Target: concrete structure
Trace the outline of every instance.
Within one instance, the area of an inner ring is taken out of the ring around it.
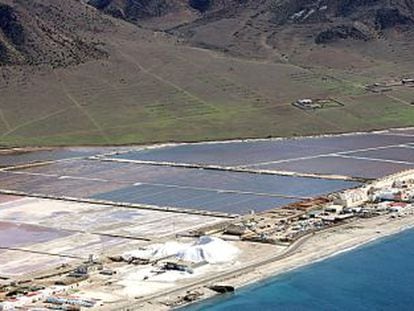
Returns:
[[[369,200],[368,193],[367,189],[363,188],[359,188],[357,189],[353,189],[349,190],[336,194],[333,203],[336,205],[340,205],[346,207],[355,207],[361,205]]]

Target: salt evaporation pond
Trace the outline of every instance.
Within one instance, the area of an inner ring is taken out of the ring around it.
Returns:
[[[233,295],[211,300],[206,302],[181,309],[181,311],[213,311],[274,310],[293,310],[320,311],[351,310],[355,311],[388,310],[410,311],[414,309],[414,230],[408,230],[399,234],[377,241],[366,246],[317,263],[252,286],[247,287]]]

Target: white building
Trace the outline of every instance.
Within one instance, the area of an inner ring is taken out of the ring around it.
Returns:
[[[366,189],[350,189],[338,194],[337,195],[334,199],[334,204],[337,205],[341,205],[345,207],[345,208],[350,207],[354,207],[359,206],[365,203],[369,200],[368,194]]]

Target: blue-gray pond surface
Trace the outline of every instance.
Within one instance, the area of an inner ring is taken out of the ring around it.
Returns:
[[[94,199],[180,209],[188,209],[235,214],[246,214],[253,210],[259,212],[283,206],[309,198],[328,194],[359,186],[359,180],[378,178],[405,170],[414,168],[414,137],[407,130],[300,138],[181,144],[148,148],[138,147],[72,148],[0,155],[0,166],[52,160],[48,165],[26,167],[0,172],[0,189],[52,196],[68,196],[81,199]]]
[[[251,174],[244,173],[175,168],[177,172],[173,174],[162,174],[155,178],[153,173],[151,180],[140,178],[138,174],[136,178],[138,182],[134,185],[108,192],[96,194],[93,198],[113,201],[183,208],[188,208],[239,214],[245,214],[251,210],[262,211],[299,201],[303,198],[327,194],[360,185],[356,182],[284,176]]]
[[[414,137],[407,132],[401,131],[394,132],[366,133],[318,137],[306,137],[286,139],[220,142],[193,144],[184,144],[159,148],[136,150],[115,155],[111,158],[132,161],[167,162],[171,163],[241,167],[254,170],[287,171],[301,173],[336,175],[364,178],[378,178],[404,170],[414,168],[413,149]]]
[[[246,310],[297,311],[304,310],[308,311],[335,310],[369,311],[373,310],[408,311],[414,310],[414,230],[408,230],[401,233],[375,242],[368,245],[274,278],[258,284],[244,288],[233,295],[209,300],[203,303],[184,308],[180,311],[241,311]]]
[[[351,181],[291,176],[285,176],[190,168],[110,162],[84,159],[77,159],[68,161],[60,161],[48,165],[36,166],[18,171],[12,171],[0,172],[0,181],[2,189],[49,195],[64,196],[70,196],[83,199],[89,198],[119,202],[210,211],[234,214],[245,214],[252,210],[261,211],[279,207],[308,198],[327,194],[360,185],[360,183]]]
[[[209,164],[231,166],[246,166],[259,165],[264,163],[287,160],[296,158],[307,157],[343,152],[353,152],[367,149],[368,148],[373,149],[399,145],[409,144],[414,142],[414,137],[410,136],[403,136],[389,133],[387,134],[363,133],[365,134],[355,134],[319,137],[306,137],[286,139],[222,142],[187,144],[139,150],[126,153],[121,153],[112,157],[118,159],[163,162],[185,163],[200,164]]]

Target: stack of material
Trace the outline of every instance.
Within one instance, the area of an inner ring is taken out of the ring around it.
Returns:
[[[203,236],[193,245],[180,251],[177,255],[177,258],[187,262],[192,262],[196,263],[200,262],[217,263],[224,263],[232,261],[237,255],[239,251],[238,249],[229,243],[218,238],[206,236]]]
[[[224,263],[232,261],[235,258],[239,251],[235,246],[219,238],[206,236],[202,236],[193,244],[180,243],[173,241],[167,242],[163,244],[154,244],[147,247],[125,253],[121,256],[123,260],[128,262],[135,259],[150,260],[156,260],[173,256],[175,256],[182,261],[196,263],[204,262],[211,263]]]
[[[126,252],[121,256],[124,261],[129,261],[135,258],[143,259],[154,260],[176,255],[178,253],[182,250],[189,246],[188,244],[180,243],[173,241],[169,242],[162,244],[154,244],[147,247],[132,251]]]

